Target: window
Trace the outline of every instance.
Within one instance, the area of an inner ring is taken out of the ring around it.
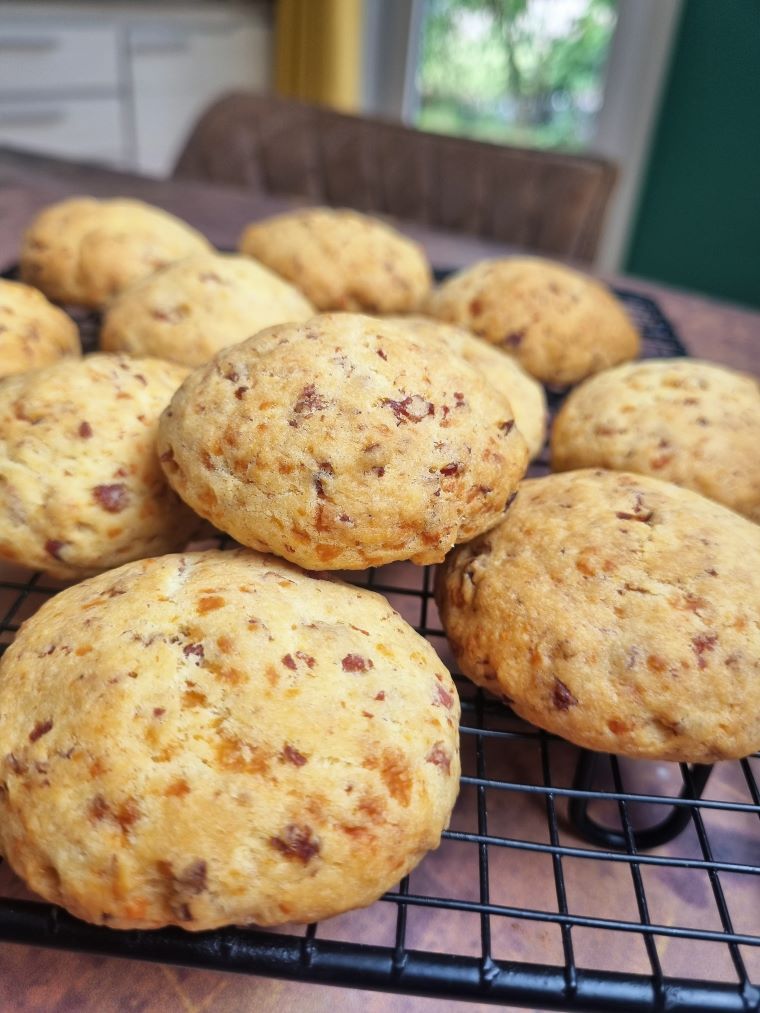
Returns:
[[[578,150],[587,148],[595,133],[596,120],[603,102],[605,69],[617,18],[617,0],[426,0],[422,12],[420,47],[412,94],[412,121],[422,129],[517,145]]]

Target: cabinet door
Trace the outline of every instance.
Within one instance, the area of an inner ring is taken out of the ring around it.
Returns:
[[[203,110],[226,91],[237,89],[265,90],[269,86],[271,31],[263,19],[261,24],[250,22],[221,26],[203,26],[171,24],[136,26],[129,31],[135,102],[137,169],[160,177],[170,174],[183,143]]]
[[[115,95],[118,87],[118,39],[116,26],[89,27],[85,24],[74,27],[62,27],[47,24],[45,18],[35,13],[31,4],[29,16],[22,20],[6,18],[0,27],[0,94],[35,93],[57,94],[66,90],[93,89],[101,92],[107,91]]]
[[[13,100],[1,98],[0,103],[0,143],[15,148],[79,160],[85,160],[122,166],[125,159],[122,124],[122,106],[117,98],[77,99],[37,99]]]

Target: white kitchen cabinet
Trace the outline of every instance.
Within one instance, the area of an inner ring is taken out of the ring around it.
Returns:
[[[105,163],[160,176],[169,174],[190,129],[204,109],[225,92],[234,89],[266,90],[270,87],[272,42],[271,5],[265,2],[170,3],[5,3],[0,0],[0,144],[38,152]]]
[[[6,22],[0,9],[0,93],[9,94],[63,91],[85,88],[115,88],[118,80],[118,33],[113,25],[89,28],[85,25],[72,27],[50,25],[45,19],[34,17],[30,4],[26,20]]]
[[[115,98],[86,98],[74,101],[51,98],[26,101],[10,100],[0,97],[0,142],[19,149],[54,155],[74,160],[79,159],[122,167],[129,159],[124,134],[122,103]]]
[[[271,36],[264,25],[243,24],[214,31],[188,28],[158,32],[153,25],[134,30],[130,37],[131,64],[134,80],[137,161],[141,170],[158,175],[165,175],[171,168],[187,135],[200,114],[214,98],[232,89],[245,87],[263,90],[269,81],[270,67],[269,49]]]

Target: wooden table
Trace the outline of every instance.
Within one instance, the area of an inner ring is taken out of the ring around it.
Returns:
[[[9,1012],[54,1010],[63,1013],[107,1013],[112,1010],[182,1013],[298,1010],[313,1013],[335,1009],[390,1013],[434,1011],[442,1005],[433,1000],[352,991],[58,952],[5,944],[0,947],[0,1009]],[[245,223],[294,205],[295,201],[206,184],[154,180],[0,149],[0,270],[16,261],[22,232],[35,212],[46,203],[73,194],[137,196],[174,212],[200,229],[220,248],[232,248]],[[692,353],[756,372],[760,366],[760,313],[631,278],[612,280],[655,297]],[[500,244],[403,223],[403,230],[423,242],[435,266],[451,268],[506,251]],[[666,901],[656,917],[661,921],[675,918],[675,902],[693,904],[695,924],[700,924],[700,908],[706,904],[704,892],[673,876],[662,883]],[[585,965],[613,968],[626,959],[626,939],[612,944],[604,935],[580,947]],[[630,906],[630,881],[611,875],[602,885],[579,876],[574,884],[580,898],[602,889],[615,902]],[[536,960],[536,946],[545,946],[547,963],[562,959],[532,926],[532,949],[519,956],[519,928],[512,927],[513,959]],[[722,833],[732,838],[734,861],[758,861],[757,837],[740,838],[727,826]],[[675,940],[669,951],[671,974],[688,975],[694,966],[707,967],[711,958],[706,954],[695,961],[679,951]],[[539,884],[529,865],[524,876],[519,876],[512,902],[533,906]],[[513,815],[526,839],[530,839],[532,820],[538,835],[545,818],[525,807]],[[717,788],[731,798],[740,790],[731,778],[721,775]],[[750,920],[760,905],[750,894],[739,908]],[[446,1011],[488,1009],[463,1003],[446,1003]],[[649,974],[649,967],[643,957],[640,966],[634,961],[630,968]],[[760,979],[760,960],[752,964],[754,979]],[[0,886],[6,889],[9,874],[4,870]],[[373,918],[374,907],[362,917]]]

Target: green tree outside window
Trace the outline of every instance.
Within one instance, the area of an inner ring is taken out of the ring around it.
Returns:
[[[617,0],[427,0],[424,15],[421,54],[417,77],[419,104],[417,125],[424,129],[530,146],[576,150],[586,147],[593,134],[595,116],[601,106],[604,69],[615,24]]]

